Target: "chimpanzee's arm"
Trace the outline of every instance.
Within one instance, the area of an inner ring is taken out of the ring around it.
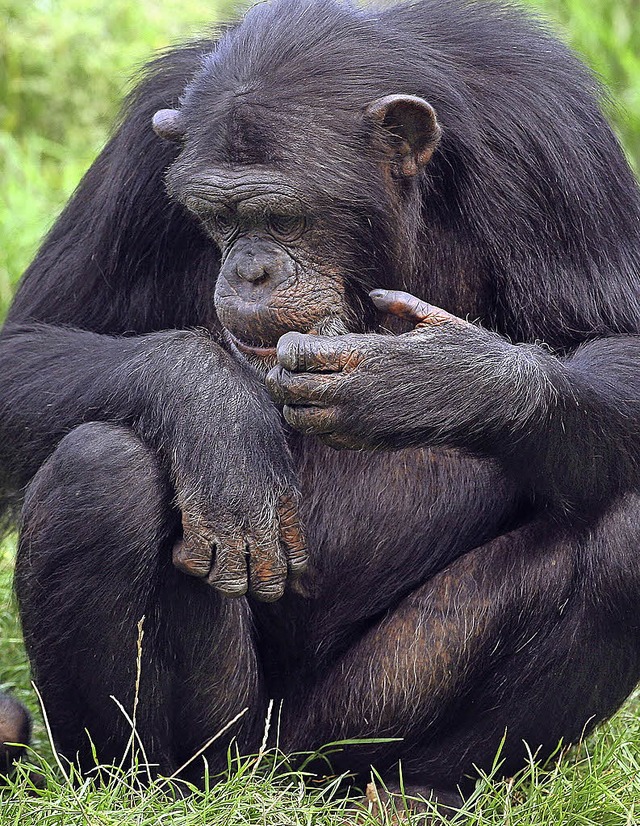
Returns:
[[[165,332],[136,337],[116,337],[42,324],[16,324],[5,327],[0,336],[0,463],[15,485],[24,485],[67,432],[85,421],[109,421],[130,425],[145,441],[159,445],[172,443],[181,437],[180,428],[188,429],[187,412],[197,418],[212,418],[211,404],[217,403],[218,409],[230,393],[245,396],[250,387],[248,380],[222,349],[206,336],[182,331]],[[207,406],[201,415],[198,409]]]
[[[227,548],[228,569],[216,570],[212,584],[226,593],[241,593],[249,587],[257,597],[269,600],[281,595],[288,568],[293,574],[304,565],[304,550],[289,529],[295,518],[296,483],[277,414],[262,386],[207,335],[176,331],[137,337],[115,337],[46,325],[9,325],[0,336],[0,463],[9,491],[24,485],[67,432],[87,421],[107,421],[129,425],[145,443],[155,448],[173,483],[183,522],[182,567],[197,575],[208,576],[213,546]],[[263,578],[244,569],[249,533],[260,548]],[[231,546],[240,548],[234,555]]]
[[[640,482],[640,336],[617,336],[585,343],[572,357],[562,361],[541,345],[514,345],[496,334],[437,311],[426,317],[415,331],[400,336],[352,335],[334,339],[288,334],[279,344],[279,365],[267,379],[272,396],[283,405],[286,421],[303,432],[316,434],[333,446],[354,448],[399,447],[414,445],[447,445],[500,459],[514,482],[540,502],[570,513],[596,514],[621,493],[637,487]]]
[[[214,326],[212,292],[219,261],[217,251],[181,207],[168,201],[163,175],[180,148],[155,136],[150,125],[155,111],[175,103],[213,42],[202,42],[164,55],[148,68],[146,77],[129,100],[125,118],[59,218],[22,281],[0,339],[0,471],[5,498],[16,495],[68,431],[88,420],[126,423],[157,452],[173,482],[185,532],[178,555],[180,568],[204,577],[225,593],[242,593],[247,588],[264,600],[280,596],[288,570],[293,573],[304,564],[304,549],[296,523],[295,482],[279,418],[260,383],[207,336],[179,330]],[[211,568],[213,546],[217,548],[215,568]]]

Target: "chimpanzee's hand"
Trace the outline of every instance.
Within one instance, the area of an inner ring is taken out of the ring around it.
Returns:
[[[183,572],[203,579],[226,596],[238,596],[248,593],[261,601],[273,601],[282,596],[287,581],[295,582],[306,566],[307,557],[303,533],[298,517],[298,490],[279,417],[263,387],[223,354],[218,358],[223,362],[199,379],[198,392],[191,395],[195,402],[175,427],[172,463],[177,502],[182,514],[183,538],[174,546],[173,563]]]
[[[304,434],[315,435],[331,446],[355,449],[370,448],[395,448],[412,445],[450,445],[490,451],[492,442],[503,437],[509,421],[518,417],[534,357],[498,336],[403,292],[376,290],[370,296],[380,310],[411,320],[418,326],[412,331],[403,335],[355,334],[332,337],[288,333],[278,341],[278,364],[267,376],[266,385],[273,399],[282,406],[285,421]]]

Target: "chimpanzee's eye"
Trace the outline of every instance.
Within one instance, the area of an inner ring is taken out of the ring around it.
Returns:
[[[232,215],[228,212],[220,212],[215,214],[213,221],[213,228],[220,236],[227,236],[232,233],[235,226]]]
[[[306,226],[306,221],[304,217],[300,216],[272,215],[268,221],[268,228],[272,235],[278,239],[284,241],[293,241],[298,239],[304,233]]]

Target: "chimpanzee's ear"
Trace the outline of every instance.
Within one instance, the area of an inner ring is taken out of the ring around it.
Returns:
[[[365,113],[366,118],[375,125],[374,141],[385,153],[394,177],[406,177],[415,176],[430,160],[440,140],[441,131],[434,108],[422,98],[411,95],[394,94],[377,99],[368,106]]]
[[[185,128],[183,114],[177,109],[161,109],[155,113],[152,119],[152,126],[155,132],[163,139],[174,142],[181,142],[185,136]]]

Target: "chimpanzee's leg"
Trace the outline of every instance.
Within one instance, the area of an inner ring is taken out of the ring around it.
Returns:
[[[470,787],[475,766],[488,771],[505,734],[502,771],[510,774],[525,764],[525,742],[542,757],[550,754],[560,742],[577,741],[584,731],[616,710],[640,677],[640,498],[631,497],[581,535],[564,533],[553,523],[530,525],[499,538],[459,558],[383,616],[323,677],[307,687],[296,684],[284,704],[282,748],[293,750],[314,749],[324,743],[346,738],[403,737],[402,743],[352,747],[331,757],[335,768],[367,772],[371,763],[391,776],[399,759],[408,785],[448,790]]]
[[[16,579],[27,647],[58,748],[72,760],[78,753],[82,766],[93,766],[87,728],[102,762],[121,760],[132,729],[113,697],[133,715],[136,684],[139,625],[142,620],[141,669],[136,716],[137,729],[149,759],[164,772],[172,772],[247,705],[251,710],[230,733],[238,736],[241,748],[252,748],[253,714],[257,725],[262,725],[264,708],[246,601],[221,598],[212,588],[173,569],[170,550],[178,530],[178,520],[171,506],[171,494],[155,456],[128,429],[102,424],[86,424],[67,435],[30,484],[25,501]],[[222,760],[229,738],[222,738],[215,746]]]

